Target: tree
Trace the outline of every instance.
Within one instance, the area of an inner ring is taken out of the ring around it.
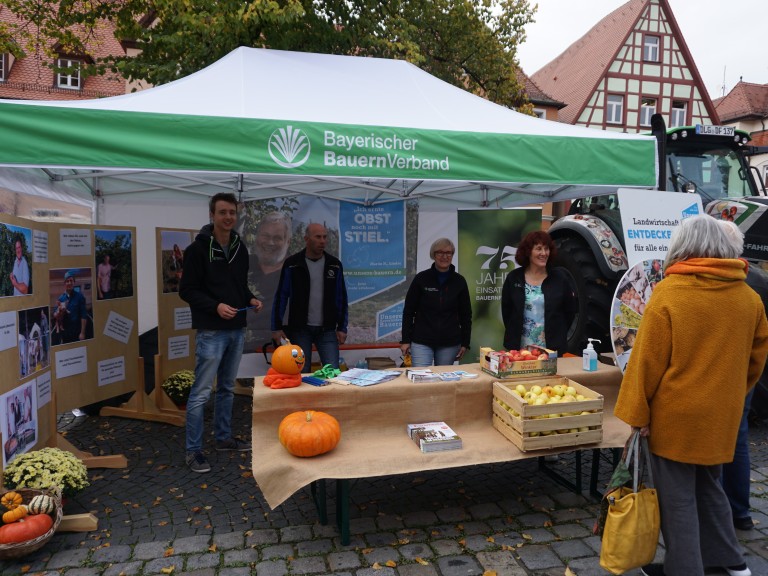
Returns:
[[[516,77],[518,45],[525,39],[524,25],[533,21],[534,9],[524,0],[302,0],[62,0],[58,3],[42,0],[0,0],[19,20],[0,28],[0,51],[10,51],[17,55],[56,47],[59,52],[85,55],[96,40],[94,32],[108,20],[113,23],[117,39],[129,39],[141,53],[133,57],[115,55],[95,62],[83,70],[83,75],[115,71],[127,78],[161,85],[207,66],[239,46],[243,46],[404,59],[450,83],[509,107],[526,106],[526,96]]]

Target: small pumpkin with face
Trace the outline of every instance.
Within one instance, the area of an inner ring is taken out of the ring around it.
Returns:
[[[276,348],[272,356],[271,365],[263,381],[265,386],[272,388],[286,388],[299,386],[301,383],[301,371],[305,362],[305,356],[303,350],[298,346],[288,342]]]

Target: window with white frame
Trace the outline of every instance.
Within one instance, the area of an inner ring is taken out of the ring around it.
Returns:
[[[80,65],[80,61],[78,60],[67,58],[57,58],[57,67],[62,70],[56,74],[56,86],[60,88],[78,90],[81,88]]]
[[[619,95],[607,95],[606,114],[606,122],[610,124],[620,124],[623,122],[624,104],[624,97]]]
[[[542,119],[546,119],[546,111],[543,109],[538,108],[534,108],[533,111],[534,115],[538,118]]]
[[[644,37],[643,50],[643,60],[649,62],[659,62],[659,49],[660,37],[648,35]]]
[[[640,126],[651,126],[651,118],[656,112],[656,99],[650,98],[642,98],[641,102],[640,119]]]
[[[0,81],[5,81],[7,73],[7,63],[8,59],[6,53],[0,53]]]
[[[687,123],[687,102],[681,101],[673,101],[672,106],[671,116],[670,127],[674,127],[685,126]]]

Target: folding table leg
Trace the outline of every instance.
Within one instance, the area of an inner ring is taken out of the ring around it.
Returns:
[[[337,524],[340,534],[340,543],[345,546],[350,543],[350,490],[350,479],[336,479],[336,508]]]
[[[326,483],[325,479],[321,479],[310,483],[311,494],[318,514],[319,520],[321,525],[327,525],[328,522],[326,496]]]

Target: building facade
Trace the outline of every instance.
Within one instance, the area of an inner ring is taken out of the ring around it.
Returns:
[[[0,98],[5,99],[34,100],[83,100],[125,94],[127,90],[127,84],[124,78],[116,74],[110,73],[85,77],[81,72],[83,65],[108,55],[125,54],[123,46],[115,39],[113,27],[105,21],[96,30],[88,45],[88,52],[84,54],[71,54],[55,45],[51,47],[52,57],[43,50],[25,47],[26,55],[17,59],[10,53],[0,53]],[[17,17],[4,6],[0,6],[0,22],[10,25],[19,24]]]
[[[559,120],[567,123],[602,129],[634,133],[650,131],[650,118],[657,112],[663,115],[668,126],[679,126],[718,123],[717,112],[709,96],[667,0],[631,0],[609,14],[556,58],[531,76],[533,82],[554,99],[566,104],[559,114]]]

